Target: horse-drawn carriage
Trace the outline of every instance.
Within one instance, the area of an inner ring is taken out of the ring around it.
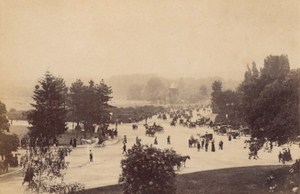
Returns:
[[[206,134],[200,137],[204,139],[207,141],[211,141],[213,138],[213,134]]]
[[[170,126],[176,126],[176,120],[173,119],[170,124]]]
[[[151,136],[155,136],[153,135],[157,132],[161,132],[165,129],[162,127],[163,126],[157,125],[154,123],[153,125],[149,126],[146,124],[144,125],[146,129],[146,131],[145,135],[148,136],[146,135]]]
[[[196,147],[196,146],[199,141],[198,139],[190,138],[188,141],[189,148],[190,147]]]
[[[197,126],[198,125],[199,126],[204,125],[211,120],[209,119],[211,118],[202,117],[200,118],[196,121]]]
[[[132,127],[133,130],[138,129],[138,125],[137,124],[133,124]]]
[[[147,128],[149,129],[146,129],[145,135],[148,136],[154,137],[153,136],[155,135],[155,131],[151,128]]]
[[[240,137],[240,135],[239,131],[235,130],[233,130],[226,133],[228,134],[226,135],[230,136],[230,135],[234,138],[232,139],[237,139],[235,138]]]

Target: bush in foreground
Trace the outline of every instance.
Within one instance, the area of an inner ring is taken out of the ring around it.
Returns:
[[[163,150],[158,149],[153,147],[149,147],[144,145],[138,146],[134,145],[131,149],[129,149],[125,159],[121,160],[122,175],[121,173],[119,183],[123,183],[123,193],[128,194],[151,194],[155,193],[166,194],[170,194],[175,193],[176,189],[174,185],[175,181],[174,162],[178,156],[174,150],[167,149]]]

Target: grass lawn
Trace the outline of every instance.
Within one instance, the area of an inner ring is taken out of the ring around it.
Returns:
[[[257,194],[261,194],[268,193],[268,189],[264,187],[265,179],[270,173],[272,171],[277,175],[281,174],[284,177],[289,168],[289,166],[277,165],[275,166],[262,166],[244,167],[215,170],[206,171],[187,174],[179,175],[177,177],[176,185],[178,194],[243,194],[250,193]],[[91,189],[82,192],[82,194],[118,194],[122,193],[121,185],[113,185],[109,186]]]

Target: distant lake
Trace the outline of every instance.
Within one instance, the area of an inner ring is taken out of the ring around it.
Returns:
[[[28,121],[24,120],[13,120],[12,126],[23,126],[28,127],[29,126]],[[67,122],[67,125],[68,129],[72,129],[73,127],[73,122]],[[74,126],[75,128],[75,123]]]

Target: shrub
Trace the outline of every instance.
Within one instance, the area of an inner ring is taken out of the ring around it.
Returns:
[[[71,151],[71,149],[67,147],[55,147],[49,148],[43,151],[41,148],[35,147],[34,150],[30,150],[32,155],[29,159],[27,164],[25,165],[33,169],[34,175],[32,182],[31,181],[28,188],[32,191],[36,191],[36,193],[62,193],[66,194],[69,193],[73,193],[84,190],[84,185],[80,183],[70,183],[68,184],[64,182],[64,176],[69,163],[65,162],[65,158]]]
[[[178,156],[174,150],[169,149],[161,150],[153,147],[149,147],[145,145],[139,146],[135,145],[130,149],[129,149],[125,159],[121,161],[122,174],[120,176],[119,183],[123,183],[123,193],[128,194],[151,194],[155,193],[164,194],[170,194],[175,193],[176,188],[174,187],[176,173],[174,171],[174,166],[176,163],[176,159]]]

